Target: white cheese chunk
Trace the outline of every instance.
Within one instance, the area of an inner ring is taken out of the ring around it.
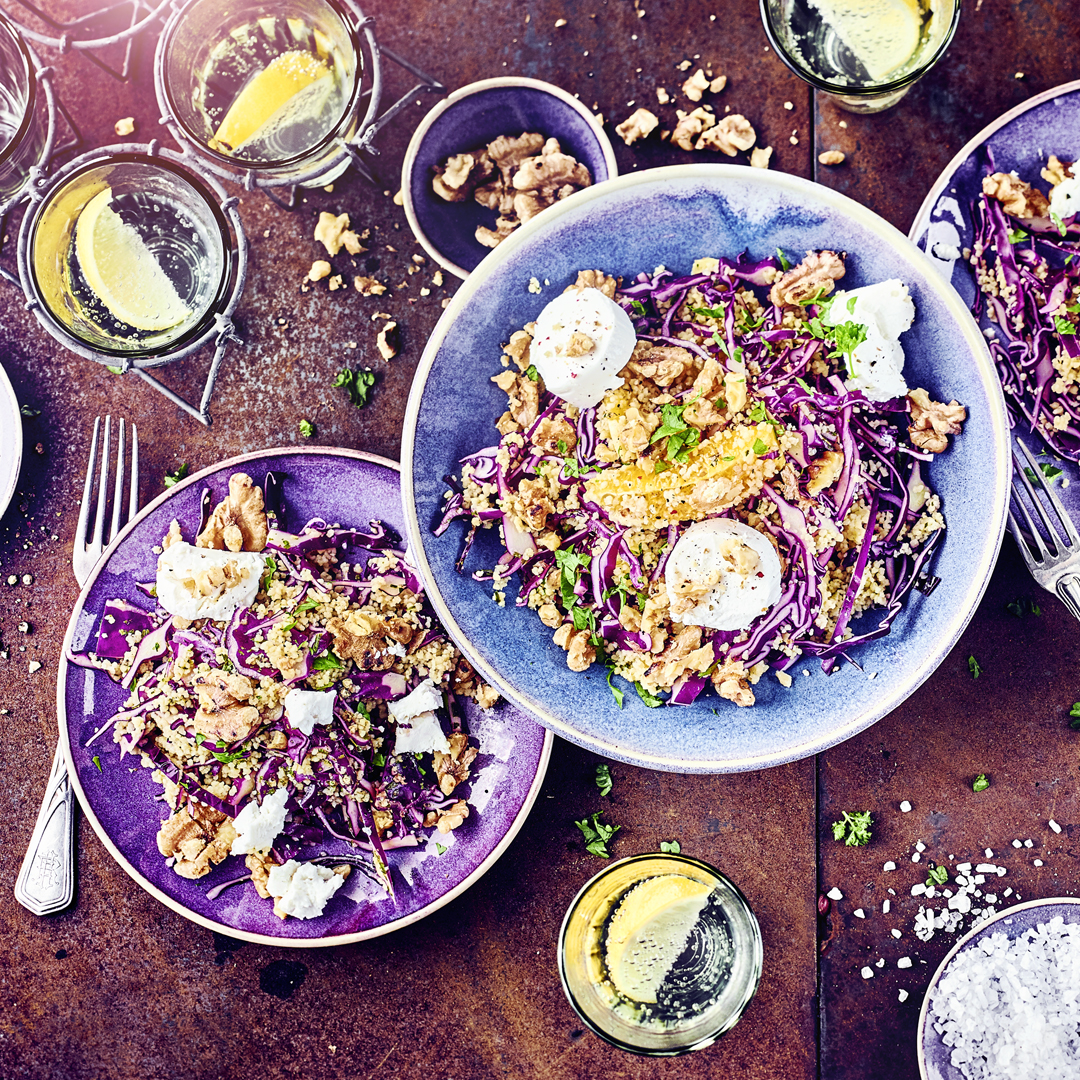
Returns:
[[[849,291],[841,290],[837,292],[823,320],[826,325],[837,326],[850,322],[865,328],[866,337],[846,359],[849,375],[846,381],[849,388],[862,391],[870,400],[883,401],[907,395],[908,388],[903,376],[904,352],[899,340],[900,334],[909,329],[914,321],[915,309],[906,285],[895,278]]]
[[[156,582],[156,596],[162,607],[171,614],[190,620],[206,618],[220,621],[228,619],[237,608],[249,606],[256,598],[265,559],[258,553],[199,548],[183,541],[174,543],[159,555]]]
[[[624,310],[598,289],[586,288],[563,293],[544,308],[537,319],[529,357],[542,377],[548,390],[579,408],[588,408],[597,404],[607,391],[623,385],[619,373],[630,358],[636,343],[636,336],[632,322]]]
[[[1056,216],[1059,220],[1064,221],[1080,212],[1080,174],[1063,180],[1052,189],[1050,194],[1049,209],[1050,214]]]
[[[671,553],[664,571],[673,621],[728,631],[743,629],[777,602],[781,593],[781,564],[773,544],[765,535],[745,523],[731,519],[714,519],[694,523],[683,533]],[[694,607],[676,614],[680,599],[695,600]]]
[[[332,722],[336,694],[336,690],[322,691],[305,690],[293,688],[285,695],[284,702],[285,716],[291,727],[306,735],[311,735],[316,724],[327,725]]]
[[[322,914],[328,901],[343,883],[344,879],[327,867],[310,863],[300,863],[290,859],[285,864],[272,867],[268,873],[267,890],[276,900],[275,911],[303,919],[316,918]]]
[[[282,786],[265,797],[261,804],[253,800],[246,804],[234,820],[234,824],[237,834],[230,849],[230,854],[239,855],[268,850],[284,827],[286,815],[285,804],[288,798],[288,789]]]
[[[449,743],[441,727],[436,712],[443,704],[442,694],[430,678],[424,680],[405,697],[388,703],[388,711],[396,726],[394,754],[431,752],[436,751],[449,752]]]

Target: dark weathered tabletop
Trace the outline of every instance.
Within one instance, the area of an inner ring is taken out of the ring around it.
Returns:
[[[17,495],[0,524],[0,1076],[7,1078],[421,1078],[717,1076],[791,1080],[917,1077],[914,1037],[924,987],[954,938],[941,932],[924,944],[913,935],[917,842],[926,861],[1000,859],[1014,900],[1077,892],[1077,739],[1067,715],[1080,694],[1080,633],[1060,602],[1034,587],[1008,538],[988,591],[964,636],[931,679],[886,719],[819,757],[757,773],[710,777],[670,775],[614,764],[610,800],[595,790],[595,756],[557,739],[546,782],[530,818],[498,864],[465,895],[405,931],[351,947],[297,950],[238,943],[190,923],[138,889],[86,825],[79,830],[79,886],[75,907],[49,919],[30,916],[11,896],[56,742],[55,681],[61,638],[78,591],[69,564],[92,418],[106,412],[138,422],[143,449],[143,500],[160,492],[165,474],[187,462],[193,470],[249,449],[309,442],[367,449],[396,459],[410,377],[456,278],[437,286],[394,196],[408,136],[435,99],[419,96],[378,137],[374,185],[353,174],[305,196],[290,214],[259,193],[236,192],[251,245],[251,275],[237,315],[246,345],[225,358],[213,403],[214,425],[204,428],[141,382],[65,352],[41,332],[14,289],[0,283],[0,361],[32,416],[24,419],[25,457]],[[1080,76],[1080,10],[1072,0],[968,0],[946,60],[889,113],[857,118],[814,96],[768,48],[754,0],[528,0],[522,3],[371,0],[380,41],[453,88],[480,78],[513,73],[557,82],[604,116],[622,171],[703,158],[657,142],[627,149],[612,128],[641,103],[674,120],[674,105],[656,105],[656,86],[676,94],[685,60],[729,77],[721,100],[752,120],[777,169],[816,179],[861,201],[906,232],[926,191],[955,152],[989,120],[1035,93]],[[555,938],[568,901],[602,862],[585,851],[573,820],[599,809],[621,826],[612,853],[624,857],[678,838],[683,851],[717,864],[743,888],[764,930],[765,968],[759,992],[739,1025],[716,1046],[682,1059],[646,1060],[619,1052],[585,1031],[564,999],[555,966]],[[132,79],[117,83],[82,56],[41,51],[88,147],[117,141],[113,122],[133,115],[136,141],[165,136],[152,95],[150,39],[136,53]],[[300,286],[319,248],[311,234],[322,209],[345,213],[373,235],[363,270],[391,285],[383,298]],[[878,824],[869,847],[849,849],[832,841],[830,824],[845,809],[871,809]],[[359,412],[331,382],[342,365],[372,367],[378,378],[371,403]],[[209,353],[163,369],[163,382],[197,397]],[[389,312],[401,328],[401,354],[387,363],[376,352],[374,311]],[[836,886],[845,896],[819,919],[817,896]],[[1016,599],[1036,599],[1042,612],[1018,618],[1007,606]],[[388,101],[412,81],[390,65]],[[818,152],[843,150],[842,167],[819,166]],[[970,781],[985,772],[993,785],[976,795]],[[317,424],[312,441],[299,435],[300,418]],[[2,265],[13,264],[10,223]]]

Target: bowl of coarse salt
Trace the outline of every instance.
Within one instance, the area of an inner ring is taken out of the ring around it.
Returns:
[[[922,1080],[1014,1080],[1037,1077],[1041,1080],[1075,1080],[1080,1070],[1080,898],[1063,897],[1031,901],[1007,909],[968,932],[947,955],[931,980],[922,1006],[918,1030],[918,1062]]]

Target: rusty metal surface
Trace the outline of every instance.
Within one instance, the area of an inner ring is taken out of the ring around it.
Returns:
[[[465,895],[415,926],[369,943],[331,950],[289,950],[230,942],[188,922],[137,889],[86,826],[80,828],[78,902],[69,912],[43,920],[27,914],[10,894],[56,744],[55,679],[59,647],[76,595],[69,556],[92,418],[106,412],[137,421],[143,443],[143,499],[160,492],[165,474],[185,462],[195,469],[249,449],[301,443],[300,418],[316,424],[315,443],[362,448],[396,458],[410,376],[456,279],[437,284],[393,198],[408,136],[435,99],[420,98],[377,138],[376,186],[350,174],[287,213],[259,193],[237,193],[252,250],[249,285],[237,315],[247,345],[226,357],[206,430],[143,384],[67,353],[41,332],[13,289],[0,287],[0,360],[26,407],[24,464],[16,499],[0,523],[0,849],[0,1075],[6,1078],[417,1077],[476,1080],[498,1077],[737,1077],[743,1080],[915,1077],[913,1035],[921,991],[949,941],[912,942],[912,898],[880,916],[887,858],[907,889],[917,876],[910,847],[921,838],[934,860],[953,852],[958,860],[1030,835],[1049,845],[1041,870],[1023,853],[1009,855],[1009,881],[1025,899],[1074,891],[1077,878],[1068,835],[1077,826],[1075,742],[1067,722],[1079,646],[1075,626],[1054,599],[1040,596],[1043,614],[1019,620],[1004,608],[1009,599],[1039,595],[1008,548],[968,634],[934,677],[891,717],[821,758],[743,776],[678,777],[613,764],[613,798],[601,801],[593,782],[595,756],[557,741],[547,781],[529,821],[495,868]],[[904,230],[941,166],[987,119],[1036,91],[1075,76],[1078,17],[1071,0],[969,2],[948,62],[884,118],[848,117],[819,102],[767,48],[754,0],[605,0],[518,4],[378,0],[367,5],[381,41],[452,87],[508,72],[549,79],[604,113],[622,171],[701,158],[655,142],[627,149],[612,128],[640,103],[674,124],[674,105],[657,106],[656,86],[672,92],[699,64],[730,79],[717,103],[748,115],[778,169],[818,178],[872,207]],[[714,1048],[684,1058],[652,1062],[618,1052],[584,1031],[564,999],[555,967],[555,938],[567,903],[600,863],[585,852],[573,820],[601,808],[620,826],[613,854],[630,855],[677,837],[684,852],[715,862],[742,887],[763,926],[766,962],[761,989],[739,1025]],[[42,53],[89,146],[115,142],[114,121],[133,115],[136,141],[162,136],[145,49],[128,84],[116,83],[79,55]],[[324,253],[311,237],[314,218],[323,209],[349,213],[354,227],[372,234],[357,267],[339,255],[336,269],[373,275],[390,286],[383,298],[302,285],[307,268]],[[871,808],[880,824],[869,849],[846,849],[832,841],[828,825],[842,809]],[[371,367],[378,377],[371,405],[358,412],[331,383],[343,365]],[[208,353],[161,370],[163,380],[190,396],[210,363]],[[375,349],[376,311],[389,313],[401,327],[400,355],[386,363]],[[817,890],[837,885],[846,896],[819,925],[814,914]],[[817,151],[842,148],[849,158],[839,169],[817,166]],[[388,65],[388,101],[412,79]],[[889,966],[869,981],[858,970],[881,954]],[[978,771],[991,775],[992,788],[976,797],[969,782]],[[893,963],[902,948],[916,960],[902,980]],[[1051,814],[1067,828],[1060,838],[1046,833]],[[984,674],[973,680],[967,656],[977,655]]]

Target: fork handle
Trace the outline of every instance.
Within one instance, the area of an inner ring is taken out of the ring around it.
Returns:
[[[61,747],[58,743],[44,797],[26,854],[15,885],[15,897],[25,908],[38,915],[53,914],[69,906],[74,898],[74,858],[73,847],[74,797]]]
[[[1080,621],[1080,575],[1071,574],[1063,577],[1056,583],[1056,593],[1073,615]]]

